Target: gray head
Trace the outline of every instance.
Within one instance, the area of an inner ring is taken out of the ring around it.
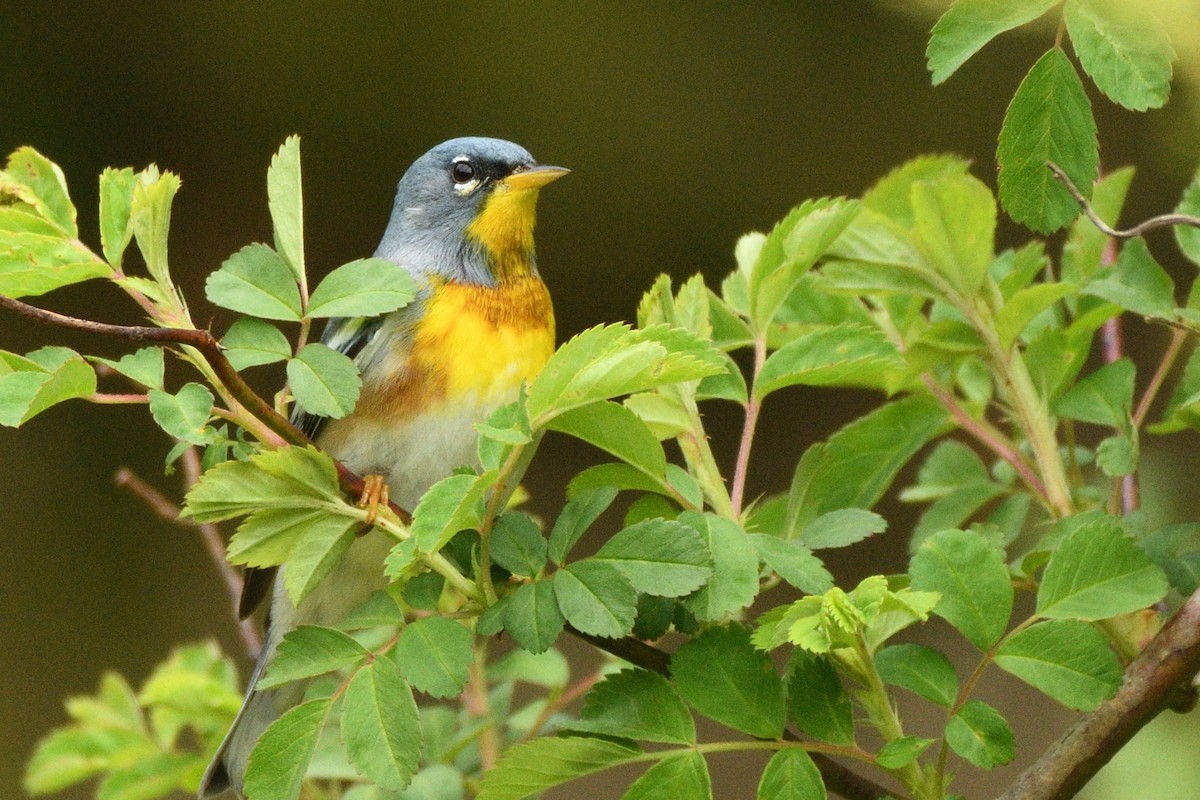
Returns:
[[[375,255],[397,262],[418,275],[436,274],[453,281],[493,285],[520,274],[536,274],[532,237],[538,188],[568,172],[563,168],[538,165],[530,153],[512,142],[492,138],[464,137],[443,142],[415,161],[400,180],[391,217]]]

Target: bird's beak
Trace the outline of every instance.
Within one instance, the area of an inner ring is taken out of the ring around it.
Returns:
[[[513,190],[536,189],[550,183],[567,174],[570,170],[562,167],[545,165],[541,165],[513,173],[503,180],[503,183]]]

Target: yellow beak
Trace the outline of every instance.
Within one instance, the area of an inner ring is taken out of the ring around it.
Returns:
[[[533,167],[523,171],[515,172],[501,182],[513,190],[535,189],[539,188],[554,181],[570,172],[567,168],[555,166],[544,165]]]

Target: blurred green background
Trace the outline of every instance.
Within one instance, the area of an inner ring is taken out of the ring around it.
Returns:
[[[631,318],[640,294],[660,271],[682,279],[700,270],[715,284],[732,266],[732,243],[747,230],[763,229],[806,196],[859,193],[888,169],[919,152],[954,151],[976,159],[976,174],[994,186],[994,143],[1007,102],[1024,72],[1053,39],[1053,31],[1034,27],[993,43],[941,88],[931,88],[922,58],[928,30],[942,2],[838,0],[749,4],[596,4],[546,1],[498,3],[7,3],[0,14],[0,151],[31,143],[65,168],[85,232],[95,231],[96,177],[103,167],[156,163],[185,179],[174,213],[170,260],[198,321],[223,332],[231,317],[203,300],[202,279],[243,243],[270,238],[264,176],[271,154],[289,133],[302,135],[309,265],[319,274],[372,251],[386,221],[396,181],[410,161],[444,138],[472,134],[512,138],[545,162],[569,166],[574,174],[543,194],[538,241],[540,264],[556,301],[561,339],[595,323]],[[136,684],[175,643],[213,637],[239,653],[225,593],[197,538],[156,520],[111,480],[121,465],[174,494],[178,479],[162,475],[162,457],[170,445],[141,409],[74,404],[54,409],[19,431],[0,429],[0,675],[0,797],[19,797],[22,766],[38,737],[65,720],[61,698],[93,690],[103,669],[119,669]],[[1200,2],[1160,0],[1185,61],[1169,108],[1141,116],[1121,111],[1093,94],[1105,166],[1138,165],[1125,219],[1136,220],[1173,206],[1200,153],[1194,57],[1200,35]],[[749,484],[754,493],[785,488],[797,453],[877,401],[871,395],[796,390],[767,405]],[[1018,719],[1018,761],[1006,768],[966,779],[960,789],[979,796],[1007,783],[1070,718],[1014,681],[996,677],[982,695]],[[845,582],[902,566],[912,509],[892,507],[892,531],[844,554],[832,566]],[[1177,505],[1191,469],[1184,440],[1173,451],[1151,441],[1147,498],[1165,521],[1191,512]],[[584,449],[550,441],[528,477],[537,509],[552,510],[569,476],[594,458]],[[1151,743],[1163,795],[1138,778],[1141,800],[1200,795],[1194,717],[1171,720],[1165,742],[1189,731],[1190,792],[1185,767],[1163,767],[1172,748]],[[139,315],[117,292],[89,283],[41,300],[58,311],[133,324]],[[81,346],[82,338],[0,316],[0,347],[21,352],[49,343]],[[711,414],[716,448],[731,460],[739,417],[717,407]],[[1131,325],[1131,349],[1143,364],[1162,346],[1164,332]],[[719,797],[738,797],[737,763],[725,757],[713,763]],[[1175,276],[1191,276],[1164,233],[1150,245]],[[1026,235],[1007,221],[1000,232],[1008,244]],[[119,342],[86,344],[117,357]]]

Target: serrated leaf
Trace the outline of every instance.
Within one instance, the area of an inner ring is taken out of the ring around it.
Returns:
[[[288,359],[292,354],[291,345],[284,334],[273,325],[261,319],[250,317],[237,320],[226,333],[221,342],[227,358],[236,369],[241,370],[250,367],[274,363]]]
[[[131,168],[118,169],[106,168],[102,173],[99,180],[99,219],[102,248],[106,259],[116,270],[121,268],[123,254],[132,239],[131,215],[133,194],[138,178]]]
[[[482,498],[493,482],[483,477],[471,474],[454,474],[436,483],[423,495],[414,512],[411,530],[422,552],[435,552],[445,545],[458,531],[477,528],[482,517]]]
[[[1122,668],[1103,633],[1089,624],[1074,620],[1049,620],[1018,632],[1003,643],[994,657],[997,666],[1020,678],[1069,708],[1084,711],[1093,710],[1114,694],[1121,682]]]
[[[389,260],[378,258],[368,258],[350,262],[336,269],[324,278],[312,293],[306,313],[309,318],[351,316],[377,316],[402,308],[412,301],[416,294],[416,285],[407,269]]]
[[[1081,64],[1100,90],[1114,102],[1134,111],[1163,107],[1168,98],[1175,54],[1169,37],[1151,9],[1144,7],[1133,8],[1113,0],[1068,0],[1064,8],[1064,18],[1073,46]]]
[[[828,658],[797,648],[793,653],[787,669],[788,716],[800,730],[823,741],[839,745],[852,745],[854,741],[853,708],[849,694]]]
[[[886,520],[878,514],[863,509],[847,508],[827,512],[812,520],[800,531],[798,538],[801,543],[812,550],[843,547],[859,542],[872,535],[883,532],[887,526]]]
[[[1013,591],[1007,568],[999,551],[979,533],[954,530],[946,530],[930,536],[911,558],[910,571],[914,590],[939,592],[942,598],[933,611],[948,621],[980,650],[986,651],[1004,634],[1013,607]]]
[[[668,681],[660,675],[640,669],[627,669],[608,676],[589,691],[585,698],[578,719],[567,724],[570,729],[618,738],[659,742],[671,744],[695,744],[696,734],[693,719],[685,704]]]
[[[267,728],[251,753],[245,775],[244,791],[248,800],[295,800],[299,795],[303,778],[316,747],[318,737],[332,702],[332,698],[320,698],[303,703],[287,711]]]
[[[1007,110],[1000,134],[998,151],[1000,199],[1005,209],[1014,220],[1042,233],[1050,233],[1073,220],[1079,213],[1079,206],[1064,186],[1057,181],[1046,166],[1048,159],[1062,168],[1084,195],[1089,197],[1098,172],[1098,144],[1090,104],[1078,75],[1064,52],[1056,47],[1048,51],[1033,67],[1022,82]]]
[[[1004,348],[1009,348],[1018,338],[1033,319],[1060,300],[1071,295],[1078,290],[1076,286],[1064,283],[1039,283],[1016,292],[1005,303],[996,315],[996,331]]]
[[[301,317],[301,299],[295,276],[286,261],[267,245],[256,243],[245,246],[226,260],[219,269],[208,277],[205,286],[206,295],[210,302],[229,309],[260,318],[288,321],[299,321]]]
[[[631,632],[635,618],[637,595],[631,583],[621,572],[611,565],[597,561],[585,560],[570,565],[555,573],[553,583],[560,610],[570,624],[584,633],[607,638],[618,638]]]
[[[1167,272],[1156,261],[1142,238],[1138,237],[1127,241],[1122,247],[1115,266],[1111,271],[1100,273],[1100,277],[1084,286],[1081,291],[1085,294],[1097,296],[1116,304],[1129,311],[1143,316],[1167,319],[1173,319],[1175,315],[1174,284]]]
[[[296,281],[303,281],[305,269],[303,247],[303,213],[299,137],[294,135],[287,138],[272,159],[267,178],[268,202],[273,224],[276,247],[290,268]]]
[[[55,404],[71,399],[89,397],[96,392],[96,376],[91,366],[72,350],[59,347],[45,347],[31,353],[25,358],[13,356],[6,372],[0,372],[0,425],[17,427]]]
[[[720,517],[692,512],[684,512],[677,520],[697,530],[705,539],[713,560],[713,575],[707,584],[682,600],[683,605],[700,619],[707,621],[720,620],[750,605],[758,594],[758,556],[745,531],[735,523]]]
[[[889,646],[875,655],[875,667],[884,682],[907,689],[925,699],[948,708],[954,704],[959,691],[957,675],[949,660],[941,652],[918,644],[906,643]]]
[[[945,732],[946,741],[955,752],[976,766],[986,770],[1009,763],[1015,755],[1015,739],[1006,721],[994,708],[979,700],[970,700],[948,721]]]
[[[1169,588],[1166,576],[1121,528],[1115,519],[1103,517],[1081,526],[1061,540],[1050,557],[1037,594],[1037,612],[1040,616],[1056,619],[1100,620],[1148,607],[1162,598]]]
[[[756,794],[757,800],[826,800],[827,794],[820,772],[808,754],[801,747],[789,747],[778,752],[771,758],[763,772]]]
[[[27,190],[20,195],[22,200],[34,206],[40,215],[68,237],[74,238],[78,236],[76,221],[76,211],[69,197],[65,177],[60,167],[30,146],[17,148],[9,157],[6,168],[7,176]]]
[[[644,422],[631,411],[618,403],[601,401],[561,413],[547,423],[548,429],[568,434],[600,448],[633,466],[655,481],[662,480],[666,469],[666,457],[661,444]]]
[[[876,763],[887,769],[899,769],[912,763],[936,740],[912,736],[908,736],[888,741],[879,751],[876,756]]]
[[[511,511],[500,516],[496,521],[490,534],[490,552],[492,561],[516,575],[531,577],[538,575],[545,566],[547,558],[547,542],[536,522],[528,515],[521,512]]]
[[[991,190],[975,177],[968,174],[946,176],[934,181],[919,181],[913,184],[911,200],[918,239],[922,250],[936,270],[964,295],[970,297],[979,293],[994,255],[994,238],[996,223],[996,205]]]
[[[283,447],[259,452],[246,461],[227,461],[210,468],[190,491],[182,515],[200,522],[214,522],[265,509],[288,509],[327,510],[342,502],[335,465],[328,455],[314,448]]]
[[[342,558],[355,540],[360,523],[357,519],[342,517],[333,517],[327,524],[316,526],[307,531],[292,546],[282,575],[288,596],[294,606],[298,606],[316,587]],[[333,520],[340,522],[340,527]]]
[[[115,361],[94,356],[90,359],[97,363],[102,363],[138,383],[147,387],[157,389],[163,389],[164,375],[164,350],[160,347],[144,347]]]
[[[766,565],[791,585],[809,594],[821,594],[833,587],[833,578],[820,559],[807,547],[799,541],[782,539],[768,534],[751,534],[750,538],[759,556]]]
[[[112,270],[77,241],[65,239],[56,230],[49,234],[26,232],[6,232],[0,226],[0,294],[12,298],[43,294],[62,287],[94,278],[112,276]],[[8,211],[10,221],[14,212]]]
[[[784,726],[785,704],[783,685],[768,654],[753,647],[750,638],[750,629],[742,625],[734,624],[727,627],[712,627],[686,642],[671,657],[671,679],[682,698],[703,715],[756,737],[775,739],[781,735]]]
[[[139,248],[151,276],[163,292],[176,293],[169,274],[168,257],[168,238],[173,200],[181,184],[179,177],[169,172],[160,173],[156,167],[151,166],[140,173],[131,199],[130,224]],[[181,303],[176,296],[175,301]]]
[[[569,683],[570,667],[564,656],[558,650],[548,650],[544,653],[534,654],[521,650],[514,650],[488,665],[487,675],[490,680],[498,682],[508,680],[524,682],[549,689],[557,688],[562,689]]]
[[[368,651],[347,634],[330,628],[308,625],[303,625],[285,634],[264,673],[256,683],[255,690],[263,690],[301,679],[311,678],[349,666],[368,656]]]
[[[357,368],[351,359],[321,343],[309,343],[293,358],[288,361],[287,370],[289,385],[299,405],[308,413],[336,419],[343,417],[353,410],[357,402],[361,388],[361,379]]]
[[[1200,228],[1186,225],[1177,225],[1173,227],[1174,235],[1180,249],[1195,265],[1200,266]],[[1195,216],[1200,216],[1200,170],[1199,170],[1185,189],[1180,201],[1174,210],[1174,213]]]
[[[1131,475],[1136,471],[1138,460],[1138,449],[1134,441],[1123,435],[1115,435],[1106,438],[1100,442],[1096,449],[1096,462],[1105,475],[1112,477],[1120,477]]]
[[[601,739],[578,737],[541,737],[508,749],[495,766],[484,774],[477,800],[521,800],[578,777],[594,773],[633,760],[641,754],[640,749],[626,744]]]
[[[341,720],[341,735],[349,760],[360,773],[386,790],[399,791],[405,788],[418,768],[423,742],[418,712],[411,690],[394,662],[387,658],[377,658],[369,665],[359,669],[345,690]]]
[[[1056,0],[958,0],[939,19],[932,30],[925,56],[933,85],[941,84],[972,56],[999,34],[1023,25],[1041,16],[1055,4]]]
[[[508,598],[503,611],[504,627],[520,646],[531,653],[538,654],[547,652],[557,639],[565,624],[565,618],[559,606],[555,591],[555,583],[550,580],[540,580],[522,585]]]
[[[206,426],[212,413],[214,401],[211,392],[201,384],[189,383],[182,387],[176,395],[152,388],[149,393],[149,406],[152,415],[161,428],[176,439],[196,445],[204,445],[213,441],[214,432]]]
[[[713,794],[705,757],[699,752],[693,751],[667,756],[639,777],[622,796],[622,800],[662,800],[667,797],[682,800],[712,800]]]
[[[395,649],[395,658],[404,675],[416,689],[434,697],[445,698],[459,695],[465,685],[473,658],[473,636],[468,628],[453,620],[435,616],[416,619],[402,630]]]
[[[678,597],[699,589],[712,574],[712,559],[704,539],[693,527],[677,522],[664,519],[649,519],[624,528],[607,541],[590,560],[609,564],[621,572],[639,592],[665,597]]]
[[[896,348],[878,328],[852,322],[813,328],[774,352],[766,360],[755,383],[754,394],[757,400],[776,390],[793,385],[862,387],[880,389],[885,388],[887,374],[904,370],[904,361]]]
[[[576,493],[559,514],[551,530],[548,543],[548,555],[557,564],[561,564],[580,537],[611,504],[616,499],[617,489],[610,487],[602,487]]]

